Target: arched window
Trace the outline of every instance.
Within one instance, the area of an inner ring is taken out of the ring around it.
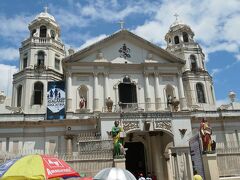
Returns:
[[[197,83],[196,86],[197,93],[197,97],[198,103],[206,103],[204,91],[204,87],[203,84],[199,83]]]
[[[41,26],[40,29],[40,37],[44,37],[45,38],[47,33],[47,29],[46,26]]]
[[[33,101],[34,100],[33,104],[41,105],[43,102],[43,83],[39,82],[36,82],[34,85],[34,97]]]
[[[191,67],[191,71],[196,71],[197,69],[197,63],[195,55],[190,55]]]
[[[185,42],[189,42],[188,35],[186,32],[181,33],[183,34],[183,41]]]
[[[17,107],[21,107],[22,95],[22,85],[19,85],[17,88]]]
[[[168,84],[167,86],[166,84],[165,93],[166,93],[167,105],[168,107],[172,102],[172,101],[175,96],[174,91],[174,87],[173,89],[172,85]]]
[[[88,99],[87,97],[88,93],[88,89],[85,85],[81,85],[79,89],[78,88],[79,100],[80,98],[79,103],[79,108],[82,109],[86,109],[88,104]]]
[[[36,29],[33,29],[31,33],[32,38],[36,32]]]
[[[43,51],[39,51],[37,57],[37,64],[38,66],[43,65],[44,65],[44,57],[45,55]]]
[[[52,40],[53,38],[54,40],[56,35],[54,30],[51,30],[50,32]]]
[[[179,37],[177,36],[175,36],[174,39],[175,44],[179,44]]]

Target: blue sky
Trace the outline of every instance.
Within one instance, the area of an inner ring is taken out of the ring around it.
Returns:
[[[67,48],[71,47],[75,49],[80,49],[119,30],[119,20],[124,19],[125,23],[125,28],[159,46],[165,48],[166,44],[164,40],[164,36],[175,19],[174,14],[179,14],[179,19],[190,26],[195,34],[195,39],[201,46],[206,56],[206,66],[209,72],[213,76],[216,98],[219,104],[229,102],[227,95],[231,89],[237,93],[237,99],[240,94],[239,72],[240,68],[240,1],[238,0],[203,0],[199,1],[193,0],[37,0],[0,0],[0,70],[2,75],[0,77],[0,90],[4,90],[6,95],[11,95],[11,74],[17,71],[19,62],[19,54],[18,50],[21,45],[21,42],[29,36],[28,25],[34,18],[38,14],[43,11],[43,7],[47,5],[49,8],[49,13],[54,16],[61,28],[61,37]]]

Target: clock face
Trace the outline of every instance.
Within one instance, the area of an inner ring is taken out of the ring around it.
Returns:
[[[50,31],[51,35],[51,38],[55,38],[55,31],[53,30]]]

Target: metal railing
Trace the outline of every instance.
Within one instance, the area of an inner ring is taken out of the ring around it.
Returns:
[[[154,111],[173,111],[173,107],[169,105],[168,107],[167,103],[120,103],[118,104],[114,104],[112,108],[112,112],[137,112]],[[102,110],[104,112],[108,112],[108,110],[107,106],[104,106]],[[178,109],[179,111],[180,109],[180,105]]]
[[[217,150],[216,148],[217,156],[217,162],[219,170],[219,173],[220,177],[225,177],[240,176],[240,170],[239,172],[240,166],[240,147],[238,142],[229,142],[226,144],[222,144],[224,143],[217,144]]]

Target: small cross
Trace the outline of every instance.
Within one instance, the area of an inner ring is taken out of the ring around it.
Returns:
[[[123,30],[124,28],[124,24],[126,23],[122,20],[121,20],[117,23],[120,24],[120,29]]]
[[[176,12],[174,15],[176,17],[176,21],[177,21],[179,16]]]
[[[48,9],[49,9],[46,5],[44,8],[45,13],[48,13]]]

